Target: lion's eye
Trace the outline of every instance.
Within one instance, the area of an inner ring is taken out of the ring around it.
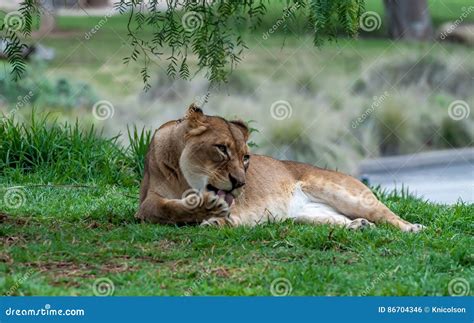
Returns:
[[[243,157],[243,161],[244,163],[248,163],[250,158],[250,155],[244,155]]]
[[[223,154],[227,155],[227,147],[224,145],[215,145],[218,150],[219,148],[219,152],[220,150]]]

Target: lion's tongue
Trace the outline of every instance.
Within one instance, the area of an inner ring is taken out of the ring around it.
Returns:
[[[231,206],[234,200],[234,196],[233,198],[232,194],[226,192],[222,190],[218,190],[217,194],[219,197],[223,197],[225,201],[226,201],[229,206]]]

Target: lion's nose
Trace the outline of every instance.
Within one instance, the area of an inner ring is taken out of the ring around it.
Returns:
[[[241,187],[245,185],[245,180],[243,179],[238,179],[234,177],[230,174],[229,173],[229,178],[231,182],[233,190]]]

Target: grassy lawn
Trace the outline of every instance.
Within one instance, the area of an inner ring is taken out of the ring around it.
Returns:
[[[6,293],[13,288],[13,295],[93,295],[92,285],[97,278],[108,278],[113,282],[115,289],[114,295],[270,295],[272,281],[279,278],[289,279],[292,289],[291,295],[448,295],[448,283],[455,278],[464,278],[474,284],[472,237],[474,218],[474,205],[438,206],[408,197],[388,196],[383,198],[390,208],[408,220],[429,226],[426,231],[418,235],[403,233],[385,226],[361,232],[355,232],[323,226],[297,225],[289,222],[264,225],[254,228],[228,228],[224,229],[162,226],[137,223],[133,217],[137,205],[137,188],[99,186],[95,188],[21,188],[25,202],[18,209],[9,209],[0,198],[0,239],[3,245],[0,255],[0,294]]]
[[[8,123],[0,124],[0,222],[0,294],[27,295],[93,295],[93,283],[103,278],[114,286],[114,295],[270,295],[272,283],[282,278],[291,288],[291,295],[448,295],[448,284],[454,279],[465,279],[473,283],[473,261],[474,205],[459,204],[452,206],[433,205],[406,195],[381,195],[391,209],[407,220],[427,225],[427,230],[419,234],[402,233],[389,226],[357,232],[323,226],[296,225],[290,222],[268,224],[252,228],[211,228],[163,226],[138,223],[133,216],[138,206],[138,191],[139,169],[133,167],[143,153],[143,143],[135,142],[135,157],[128,151],[114,146],[113,142],[95,138],[93,133],[67,130],[61,125],[46,126],[40,122],[30,130]],[[48,186],[48,182],[66,184],[71,186]]]

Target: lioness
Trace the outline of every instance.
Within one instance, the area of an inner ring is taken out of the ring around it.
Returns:
[[[196,105],[190,105],[184,118],[167,122],[154,132],[145,161],[145,170],[140,192],[140,208],[135,217],[155,223],[176,224],[199,223],[203,225],[254,225],[267,221],[276,221],[288,219],[303,223],[336,225],[354,229],[371,226],[375,223],[390,223],[403,231],[418,232],[424,227],[419,224],[412,224],[400,218],[376,198],[370,189],[353,177],[333,171],[318,168],[308,164],[290,161],[281,161],[266,156],[250,154],[246,143],[249,136],[249,130],[243,122],[205,115]]]

